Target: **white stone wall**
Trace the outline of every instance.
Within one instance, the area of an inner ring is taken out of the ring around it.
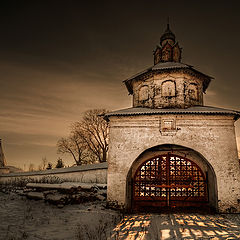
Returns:
[[[144,81],[133,81],[133,107],[141,107],[160,108],[169,107],[167,108],[175,107],[180,108],[184,108],[195,105],[203,105],[203,82],[198,78],[192,76],[186,73],[161,73],[163,74],[158,74]]]
[[[110,144],[108,164],[108,201],[117,203],[124,206],[126,205],[126,182],[127,176],[131,167],[140,154],[152,147],[164,144],[173,144],[183,146],[194,150],[202,155],[214,169],[216,175],[218,206],[220,212],[228,212],[230,208],[234,211],[240,212],[240,170],[238,158],[233,116],[215,115],[167,115],[161,116],[153,115],[151,116],[143,115],[141,116],[125,116],[118,117],[114,116],[110,117]],[[159,130],[161,117],[165,119],[176,119],[176,126],[178,129],[175,135],[162,135]]]
[[[26,179],[27,178],[31,179],[35,181],[41,181],[41,179],[51,177],[55,177],[60,179],[60,180],[72,182],[95,183],[102,183],[106,184],[107,182],[107,163],[102,163],[98,164],[95,164],[79,166],[74,167],[66,168],[55,169],[42,171],[28,172],[15,173],[5,174],[0,175],[0,183],[6,183],[8,182],[20,180],[24,178]]]

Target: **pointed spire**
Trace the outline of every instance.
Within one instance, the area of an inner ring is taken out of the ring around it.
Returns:
[[[167,28],[165,32],[169,32],[170,31],[170,27],[168,22],[167,27]]]
[[[163,46],[167,40],[172,41],[173,45],[175,42],[175,36],[170,29],[169,18],[168,16],[167,21],[167,27],[164,33],[161,37],[160,40],[160,44]]]
[[[3,152],[2,143],[2,139],[0,139],[0,167],[5,167],[6,165],[6,160]]]
[[[169,19],[169,15],[167,18],[167,30],[170,30],[170,25],[169,27],[170,22]]]

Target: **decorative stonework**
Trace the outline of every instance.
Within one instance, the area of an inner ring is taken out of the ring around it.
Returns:
[[[199,94],[198,87],[196,83],[190,83],[188,87],[188,91],[187,94],[188,94],[190,99],[193,100],[198,100],[199,98]]]
[[[133,99],[133,106],[136,107],[162,108],[187,108],[191,106],[198,105],[203,105],[203,84],[202,80],[187,74],[181,73],[163,74],[154,75],[155,76],[144,81],[135,81],[133,84],[133,92],[134,90]]]
[[[154,65],[155,65],[161,62],[180,62],[181,60],[181,49],[178,44],[178,43],[175,42],[175,35],[172,33],[168,24],[165,32],[161,38],[160,41],[160,45],[157,46],[154,52]]]
[[[139,96],[139,101],[145,101],[149,99],[149,87],[146,85],[142,86],[139,90],[139,94],[138,92]]]
[[[154,52],[154,66],[150,69],[148,69],[140,74],[135,76],[132,78],[125,81],[125,82],[130,94],[133,94],[133,106],[136,107],[161,108],[188,108],[192,106],[203,106],[203,94],[207,87],[211,79],[210,77],[195,70],[189,65],[180,63],[181,59],[181,50],[179,46],[175,41],[175,36],[171,31],[168,25],[166,30],[160,40],[160,46],[158,46]]]
[[[161,96],[164,97],[175,97],[176,95],[176,83],[174,81],[170,80],[165,80],[167,81],[163,81],[161,85]]]
[[[160,121],[160,131],[161,135],[166,136],[171,136],[176,135],[177,131],[176,123],[176,119],[174,118],[161,118]]]

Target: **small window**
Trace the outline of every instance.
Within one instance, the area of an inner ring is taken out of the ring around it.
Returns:
[[[170,80],[168,80],[162,83],[162,96],[165,97],[171,97],[176,95],[175,82]]]
[[[144,86],[140,88],[139,93],[139,101],[145,101],[149,99],[149,91],[148,86]]]
[[[198,89],[196,84],[192,83],[188,86],[188,94],[190,99],[194,100],[198,100]]]

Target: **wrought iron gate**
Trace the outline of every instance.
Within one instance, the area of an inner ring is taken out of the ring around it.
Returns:
[[[208,202],[207,183],[206,178],[199,166],[192,161],[186,158],[173,154],[168,154],[157,156],[146,161],[141,165],[138,168],[134,176],[133,185],[133,208],[136,210],[143,208],[154,207],[174,208],[179,207],[195,207],[206,206]]]

